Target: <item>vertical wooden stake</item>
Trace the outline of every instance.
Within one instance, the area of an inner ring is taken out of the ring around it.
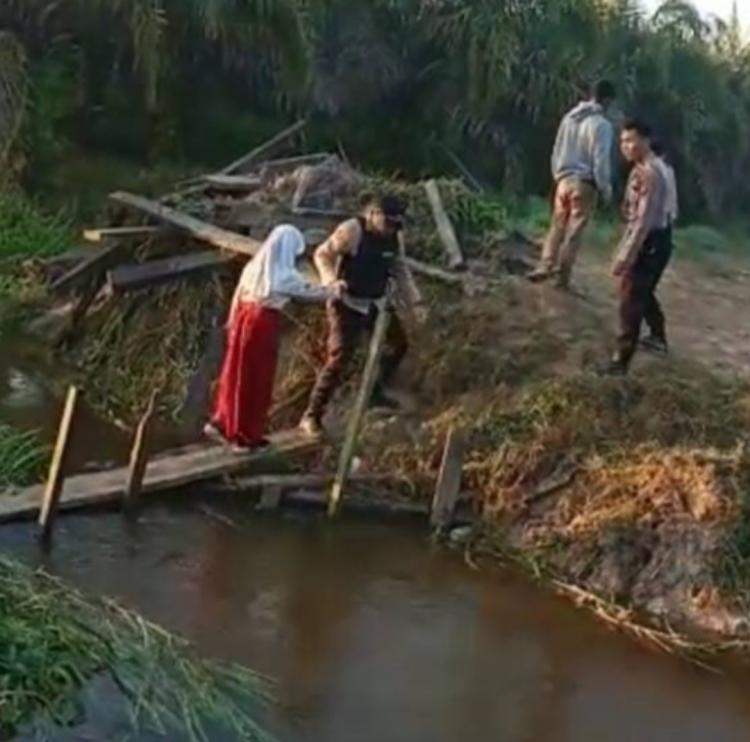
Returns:
[[[448,254],[450,269],[456,269],[463,266],[465,262],[463,254],[452,223],[444,207],[437,184],[434,180],[430,180],[423,184],[433,213],[434,220],[440,239]]]
[[[157,392],[153,391],[146,410],[139,422],[135,432],[131,452],[127,484],[124,495],[124,499],[126,507],[132,506],[140,495],[147,462],[147,436],[149,424],[154,412]]]
[[[38,522],[42,537],[47,540],[51,535],[64,480],[64,474],[69,448],[69,443],[76,411],[79,392],[76,386],[70,386],[67,395],[49,471]]]
[[[446,441],[440,471],[433,501],[431,519],[431,527],[438,529],[443,529],[451,524],[460,492],[465,444],[465,437],[462,431],[450,428]]]
[[[340,456],[336,475],[329,499],[328,515],[333,518],[338,512],[345,485],[351,469],[351,464],[362,422],[372,395],[376,380],[390,319],[390,309],[386,307],[379,311],[369,348],[368,356],[355,404],[348,422],[345,439]]]

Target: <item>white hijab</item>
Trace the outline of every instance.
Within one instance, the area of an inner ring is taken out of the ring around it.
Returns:
[[[296,227],[289,225],[280,225],[273,230],[259,251],[245,267],[239,282],[238,293],[243,301],[263,302],[270,299],[282,301],[288,296],[297,294],[308,284],[296,268],[296,261],[304,252],[306,247],[304,236]]]

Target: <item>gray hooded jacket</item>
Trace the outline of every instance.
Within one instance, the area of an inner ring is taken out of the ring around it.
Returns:
[[[604,114],[602,106],[592,101],[586,101],[580,103],[563,118],[559,128],[552,157],[552,173],[556,182],[568,177],[574,177],[594,183],[605,200],[610,201],[612,197],[612,161],[613,127]]]

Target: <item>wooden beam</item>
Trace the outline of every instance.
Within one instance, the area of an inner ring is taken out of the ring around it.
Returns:
[[[303,118],[277,134],[242,157],[231,163],[221,170],[220,174],[227,174],[240,173],[245,170],[250,166],[256,164],[264,157],[265,157],[277,147],[285,142],[304,128],[307,120]]]
[[[238,453],[224,446],[198,445],[165,453],[152,459],[147,467],[142,486],[142,494],[147,495],[174,490],[185,485],[240,474],[255,466],[268,467],[282,460],[312,452],[318,444],[293,430],[270,436],[271,446],[267,449]],[[60,510],[73,510],[121,502],[126,488],[129,467],[121,467],[112,470],[69,477],[64,483],[58,506]],[[0,496],[0,522],[23,520],[37,515],[45,486],[36,485],[9,496]]]
[[[86,241],[96,243],[100,243],[109,240],[148,236],[159,232],[160,228],[156,226],[130,226],[126,227],[118,227],[84,230],[83,236]]]
[[[112,290],[118,293],[133,291],[154,287],[202,275],[223,269],[236,259],[236,255],[221,254],[213,250],[145,262],[146,263],[121,266],[110,272],[108,278]]]
[[[218,248],[253,257],[263,244],[250,238],[215,226],[184,213],[151,200],[132,194],[124,192],[117,192],[109,196],[110,200],[121,205],[145,213],[161,222],[171,224],[195,239],[204,242]]]
[[[78,390],[74,385],[68,388],[67,396],[58,432],[57,439],[51,462],[46,485],[44,490],[38,522],[42,536],[45,540],[51,536],[62,490],[69,449],[70,437],[77,408],[78,396]]]
[[[369,348],[368,356],[356,400],[348,422],[345,439],[340,455],[336,477],[330,495],[328,512],[330,517],[334,517],[338,512],[346,483],[350,470],[360,429],[372,395],[378,372],[390,318],[388,310],[381,309],[378,314]]]
[[[143,481],[146,469],[148,451],[147,440],[149,425],[155,409],[157,391],[153,391],[145,412],[139,422],[135,432],[131,451],[128,475],[125,491],[124,500],[126,507],[132,507],[141,493]]]
[[[449,258],[449,268],[454,269],[459,268],[466,263],[452,223],[445,210],[437,183],[432,179],[423,184],[433,213],[433,217],[441,240]]]
[[[441,530],[449,526],[453,520],[460,493],[465,445],[465,437],[463,433],[455,428],[451,428],[448,433],[444,449],[442,461],[432,506],[431,519],[431,527]]]
[[[340,210],[328,210],[297,206],[292,208],[293,215],[305,218],[315,218],[322,219],[339,220],[351,218],[352,216],[351,212]]]
[[[116,244],[102,251],[97,251],[52,283],[50,287],[50,292],[57,292],[70,287],[84,280],[93,278],[98,273],[102,273],[115,264],[123,257],[122,245]]]

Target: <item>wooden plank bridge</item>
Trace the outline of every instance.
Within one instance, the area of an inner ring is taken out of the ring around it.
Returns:
[[[282,459],[309,452],[316,447],[316,442],[293,431],[272,435],[270,448],[242,453],[238,453],[222,445],[196,445],[167,452],[153,458],[147,466],[140,492],[144,495],[167,491],[190,484],[242,473],[267,466]],[[122,502],[127,488],[129,468],[124,467],[111,470],[68,477],[64,483],[58,506],[59,510],[71,510],[100,505]],[[46,486],[42,484],[24,489],[14,494],[6,494],[0,497],[0,523],[32,519],[38,515]]]

